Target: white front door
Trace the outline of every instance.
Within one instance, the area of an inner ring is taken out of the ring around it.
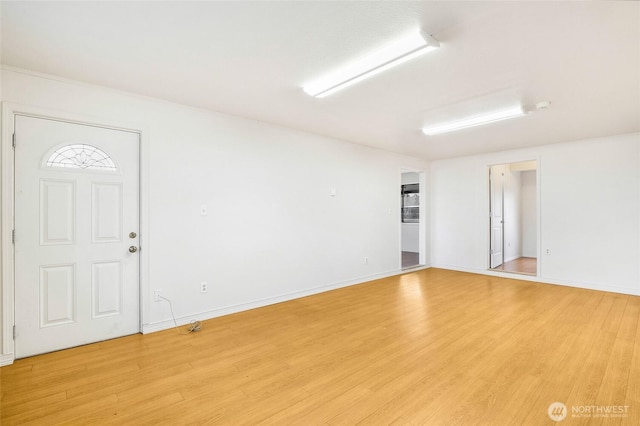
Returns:
[[[139,229],[139,135],[135,133],[55,120],[15,115],[16,146],[15,151],[15,351],[16,359],[135,333],[139,331],[139,275],[138,235]]]
[[[503,264],[503,238],[504,222],[503,213],[504,207],[503,203],[504,195],[504,165],[492,166],[490,169],[490,268],[494,268]]]

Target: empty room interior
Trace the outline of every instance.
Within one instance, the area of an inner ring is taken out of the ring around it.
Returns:
[[[1,201],[0,250],[0,423],[4,425],[166,424],[425,425],[640,424],[640,3],[631,1],[552,2],[152,1],[4,1],[0,2]]]

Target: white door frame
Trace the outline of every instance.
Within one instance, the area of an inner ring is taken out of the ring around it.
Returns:
[[[2,181],[0,204],[2,224],[0,234],[2,240],[0,266],[2,282],[1,291],[2,316],[0,320],[0,366],[12,364],[15,358],[13,331],[15,323],[15,272],[14,268],[15,256],[12,238],[15,208],[14,197],[14,163],[13,136],[15,129],[14,117],[18,115],[57,120],[73,123],[133,132],[139,134],[140,154],[139,175],[140,219],[140,234],[139,305],[139,331],[149,315],[145,309],[148,305],[149,284],[148,279],[149,252],[147,244],[149,240],[149,204],[148,196],[149,192],[148,163],[149,154],[148,132],[145,126],[129,123],[125,123],[73,113],[5,102],[2,105],[2,123],[0,169]]]
[[[537,255],[537,260],[536,276],[530,280],[540,279],[542,275],[542,232],[541,219],[542,215],[541,196],[541,160],[540,155],[518,156],[507,156],[500,161],[499,160],[489,163],[485,163],[485,176],[484,180],[485,184],[483,210],[480,217],[486,218],[487,212],[489,212],[491,207],[490,193],[491,189],[488,177],[489,175],[489,170],[492,166],[506,164],[517,163],[531,161],[536,161],[536,214],[537,228],[536,233]],[[513,274],[491,270],[490,254],[486,258],[485,270],[489,272],[493,275],[509,277],[513,277]],[[490,233],[485,232],[486,237],[484,245],[487,249],[487,253],[491,252]],[[528,279],[521,276],[518,279]]]
[[[489,242],[490,246],[489,255],[489,267],[492,269],[504,264],[505,257],[504,254],[505,247],[504,224],[504,197],[505,193],[504,189],[505,183],[505,175],[504,171],[499,172],[501,176],[500,189],[501,193],[500,198],[500,234],[501,238],[500,245],[501,248],[500,253],[501,258],[500,263],[495,266],[493,260],[495,246],[494,245],[494,228],[496,228],[494,221],[495,217],[494,190],[496,176],[494,176],[492,172],[493,167],[500,167],[505,168],[504,164],[489,167],[489,227],[490,231]]]

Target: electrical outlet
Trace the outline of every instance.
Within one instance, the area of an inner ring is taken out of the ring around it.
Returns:
[[[545,254],[548,255],[550,255],[550,249],[548,248],[545,249]]]
[[[161,289],[156,289],[154,292],[154,298],[155,302],[159,302],[161,300],[160,297]]]
[[[207,282],[201,282],[201,286],[200,289],[201,293],[207,293],[208,291],[208,286]]]

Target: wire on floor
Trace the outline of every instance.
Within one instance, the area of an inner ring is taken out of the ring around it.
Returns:
[[[156,296],[168,302],[170,310],[174,324],[174,328],[178,331],[178,333],[182,335],[186,335],[190,333],[200,331],[202,327],[201,321],[195,320],[190,322],[186,332],[181,331],[178,325],[174,314],[171,300],[160,295]]]

